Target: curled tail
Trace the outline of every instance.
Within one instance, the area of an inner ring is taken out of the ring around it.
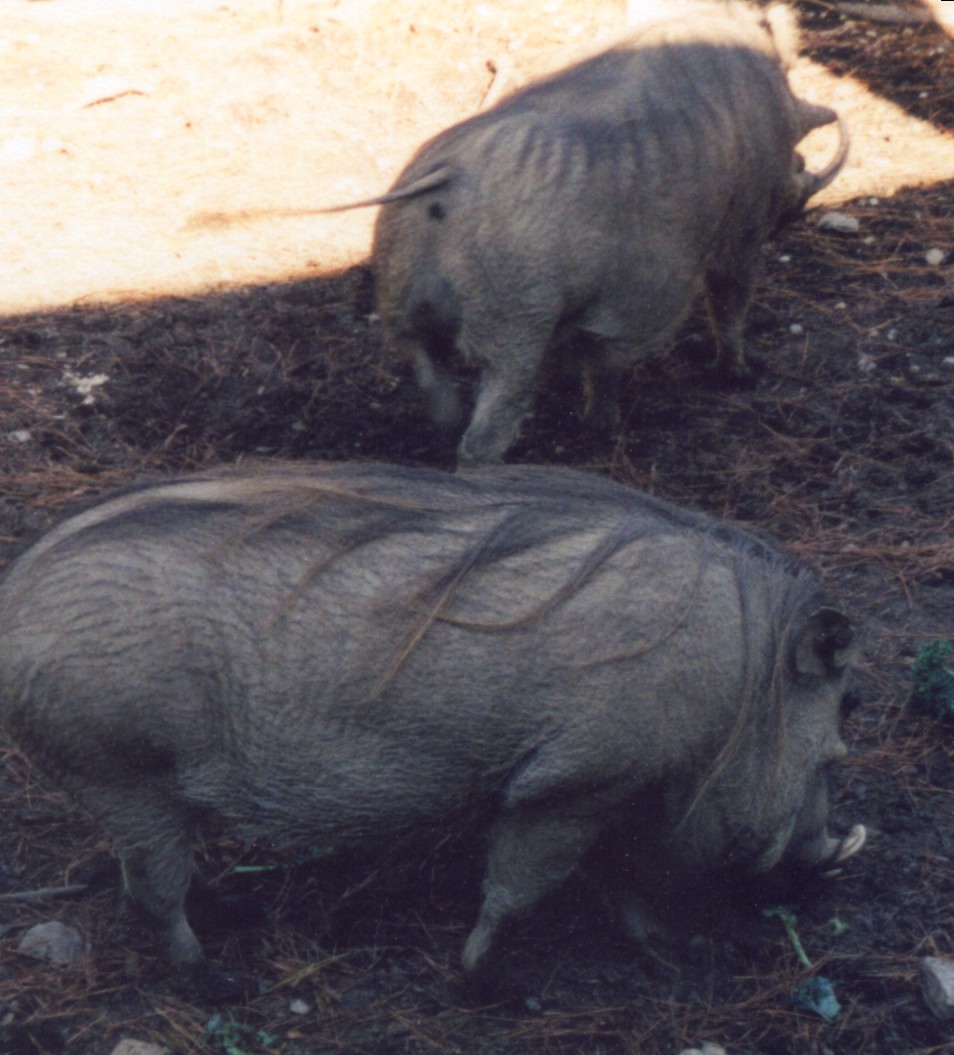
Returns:
[[[384,195],[347,204],[316,210],[317,213],[335,213],[360,208],[386,204],[415,197],[444,186],[450,182],[454,174],[450,165],[442,164],[430,172],[408,184],[396,187]]]

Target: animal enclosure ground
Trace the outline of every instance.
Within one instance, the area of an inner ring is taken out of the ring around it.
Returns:
[[[852,159],[823,202],[859,220],[857,235],[826,232],[811,215],[771,242],[747,326],[748,351],[762,364],[752,387],[712,386],[703,369],[710,350],[702,317],[690,318],[672,351],[632,368],[621,393],[624,427],[616,442],[594,440],[578,423],[576,390],[546,392],[509,460],[584,467],[697,509],[766,529],[817,566],[866,634],[857,708],[848,722],[851,757],[838,776],[834,825],[868,824],[871,844],[839,874],[797,903],[798,932],[813,967],[803,967],[782,927],[746,895],[701,916],[682,944],[639,954],[616,935],[611,909],[592,873],[578,876],[514,933],[508,960],[514,978],[507,1000],[473,1007],[458,990],[457,956],[477,906],[479,849],[453,842],[425,862],[273,862],[263,850],[222,842],[205,847],[201,869],[221,892],[254,901],[261,914],[202,934],[214,959],[260,983],[247,1005],[210,1009],[172,987],[150,932],[123,903],[110,847],[100,830],[36,775],[13,746],[0,745],[0,896],[85,883],[86,890],[61,899],[0,899],[0,1050],[107,1055],[122,1036],[154,1041],[176,1052],[664,1055],[711,1039],[735,1055],[943,1052],[953,1035],[925,1009],[916,979],[924,955],[954,956],[954,728],[908,705],[913,657],[928,640],[954,637],[954,48],[938,29],[842,20],[828,3],[799,3],[807,54],[792,76],[799,92],[840,109],[852,130]],[[429,425],[407,365],[388,358],[373,313],[373,284],[361,262],[373,213],[318,219],[274,215],[381,191],[420,140],[622,21],[622,3],[557,0],[531,5],[363,1],[217,4],[113,4],[115,17],[90,17],[77,0],[14,4],[0,78],[0,207],[5,268],[0,325],[0,546],[5,559],[69,507],[132,480],[238,460],[367,458],[450,467],[454,443]],[[28,926],[54,917],[79,929],[91,951],[74,967],[45,966],[14,952]],[[843,1008],[831,1024],[793,1004],[792,991],[814,973],[830,979]]]

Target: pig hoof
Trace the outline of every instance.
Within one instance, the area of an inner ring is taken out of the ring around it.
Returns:
[[[721,363],[717,360],[708,372],[711,380],[736,387],[753,387],[757,379],[757,364],[750,361],[740,362]]]
[[[180,964],[176,966],[175,988],[187,999],[195,1003],[208,1005],[245,1003],[258,994],[258,987],[251,978],[221,972],[204,960],[196,963]]]
[[[503,1003],[514,993],[514,981],[507,970],[498,963],[495,970],[481,967],[463,974],[460,982],[458,995],[463,1003],[472,1008],[482,1007]]]
[[[867,833],[864,825],[859,824],[854,826],[850,833],[839,843],[832,860],[832,865],[840,865],[854,856],[862,849],[866,841]]]
[[[186,905],[188,917],[199,930],[208,930],[224,928],[236,928],[265,921],[266,914],[260,902],[244,894],[222,893],[215,890],[205,882],[194,878],[187,894]]]

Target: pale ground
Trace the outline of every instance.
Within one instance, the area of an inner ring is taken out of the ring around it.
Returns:
[[[4,0],[0,58],[0,255],[4,263],[0,313],[73,303],[131,298],[327,272],[358,262],[367,255],[374,209],[325,217],[254,216],[258,211],[305,210],[382,193],[420,142],[536,73],[552,68],[625,25],[625,0],[545,0],[525,5],[502,0],[468,3],[457,0],[88,0]],[[838,108],[851,128],[850,162],[822,200],[835,204],[954,176],[954,137],[911,117],[851,79],[840,79],[804,60],[791,75],[797,93]],[[835,138],[828,128],[807,143],[810,166],[822,163]],[[209,214],[225,214],[230,222],[208,223]]]

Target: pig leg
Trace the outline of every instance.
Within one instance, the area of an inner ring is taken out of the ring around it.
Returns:
[[[125,885],[129,896],[149,914],[164,930],[168,955],[178,981],[190,997],[217,1002],[245,1000],[251,990],[248,980],[219,971],[206,960],[199,942],[187,919],[185,904],[193,873],[192,851],[189,826],[179,821],[174,811],[160,808],[151,814],[149,807],[136,800],[136,824],[118,832],[115,824]],[[153,824],[147,831],[143,820],[151,817]]]
[[[618,394],[621,377],[621,369],[605,361],[590,361],[584,368],[583,377],[585,401],[583,419],[587,426],[599,435],[611,438],[618,432],[620,421]]]
[[[195,964],[204,960],[201,947],[186,918],[185,899],[192,875],[192,853],[186,834],[170,828],[157,829],[134,844],[126,843],[120,854],[125,884],[130,897],[161,925],[165,931],[169,957],[173,964]]]
[[[459,346],[464,360],[480,364],[481,370],[473,417],[457,448],[457,466],[495,464],[501,461],[516,438],[523,420],[530,412],[541,364],[552,339],[557,310],[547,305],[533,305],[515,319],[498,326],[480,327],[468,326],[461,332]]]
[[[740,263],[732,273],[711,271],[706,274],[706,303],[710,324],[717,346],[715,369],[726,377],[746,380],[752,373],[746,360],[742,336],[745,315],[750,300],[756,272],[755,258],[747,263]]]
[[[483,364],[481,376],[472,419],[459,444],[457,454],[459,467],[499,463],[516,438],[521,425],[531,408],[537,376],[550,336],[549,330],[546,335],[529,340],[525,332],[509,341],[499,334],[488,354],[487,346],[468,341],[468,346],[481,348],[481,352],[472,358]]]
[[[183,816],[179,806],[170,800],[164,790],[144,777],[138,786],[117,785],[76,788],[77,795],[92,812],[109,820],[109,829],[117,845],[127,894],[164,929],[170,958],[173,963],[194,963],[202,960],[202,949],[186,918],[185,899],[193,873],[193,859],[191,841],[192,827]]]
[[[598,834],[600,824],[592,817],[577,817],[535,810],[516,812],[500,820],[492,833],[487,872],[483,884],[483,901],[477,922],[466,941],[462,956],[462,968],[471,977],[486,972],[489,952],[502,925],[533,907],[541,897],[564,881],[577,865]]]
[[[462,415],[457,385],[441,364],[423,348],[414,348],[411,354],[417,383],[427,396],[430,417],[435,424],[443,428],[451,428],[459,425]]]

